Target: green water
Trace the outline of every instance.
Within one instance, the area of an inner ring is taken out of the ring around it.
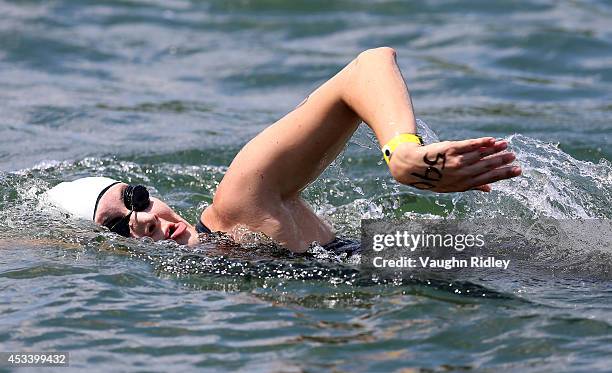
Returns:
[[[494,276],[450,282],[430,281],[375,282],[363,275],[355,258],[348,260],[319,252],[314,259],[295,258],[257,241],[245,248],[232,248],[214,239],[193,251],[168,243],[124,240],[86,223],[75,223],[47,210],[39,195],[62,180],[98,174],[144,184],[191,221],[208,205],[232,157],[251,137],[287,112],[364,49],[384,45],[395,48],[419,118],[443,140],[492,135],[508,139],[525,176],[497,184],[491,194],[435,195],[399,186],[391,180],[368,129],[360,128],[336,163],[304,193],[306,200],[343,235],[358,238],[360,218],[495,217],[611,218],[612,214],[612,124],[612,8],[607,1],[269,1],[0,1],[0,351],[69,351],[72,371],[241,371],[256,372],[381,371],[566,371],[603,372],[612,370],[612,248],[599,244],[531,253],[531,266]]]

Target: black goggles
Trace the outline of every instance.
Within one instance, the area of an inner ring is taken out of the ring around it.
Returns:
[[[122,197],[124,204],[130,211],[126,216],[116,218],[105,224],[105,225],[110,231],[125,237],[130,237],[130,228],[129,223],[131,216],[134,211],[139,212],[143,211],[149,207],[150,203],[149,191],[144,186],[140,185],[132,186],[134,185],[129,185],[123,192],[123,196]]]

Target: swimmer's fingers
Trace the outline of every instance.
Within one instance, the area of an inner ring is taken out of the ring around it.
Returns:
[[[454,152],[458,154],[462,154],[471,152],[476,151],[483,147],[492,147],[495,143],[495,138],[491,137],[481,137],[483,138],[472,139],[457,141],[452,141],[452,148]]]
[[[478,190],[484,192],[490,192],[492,190],[490,185],[488,184],[484,184],[486,185],[482,185],[471,188],[471,190]]]
[[[500,152],[508,148],[508,144],[505,140],[501,140],[495,142],[492,146],[484,147],[480,147],[479,149],[464,153],[460,155],[462,158],[465,164],[469,165],[477,162],[484,158]]]
[[[515,177],[520,176],[522,171],[520,167],[516,166],[504,166],[488,171],[477,176],[471,179],[470,182],[469,188],[473,188],[481,186],[498,181]]]
[[[482,159],[475,163],[464,168],[464,172],[468,175],[479,175],[488,171],[495,169],[513,162],[516,158],[513,153],[503,152],[505,153],[497,153]]]

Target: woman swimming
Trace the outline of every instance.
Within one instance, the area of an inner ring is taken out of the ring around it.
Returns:
[[[317,216],[300,195],[302,190],[319,176],[339,154],[362,121],[370,127],[376,136],[394,179],[403,184],[438,192],[460,192],[470,190],[491,191],[490,183],[521,175],[520,167],[507,165],[515,159],[514,154],[505,151],[508,143],[488,137],[458,141],[447,141],[424,145],[417,134],[415,118],[409,93],[396,61],[394,49],[383,47],[364,51],[338,73],[314,91],[291,112],[264,130],[244,146],[233,160],[217,189],[211,205],[202,212],[200,220],[195,226],[190,224],[159,199],[150,197],[144,187],[128,185],[108,178],[94,177],[59,184],[46,193],[51,201],[77,217],[91,219],[115,232],[128,237],[150,237],[154,240],[173,239],[179,244],[194,245],[199,243],[198,232],[222,231],[232,235],[239,228],[264,233],[294,252],[305,252],[312,242],[333,243],[335,236],[331,228]]]

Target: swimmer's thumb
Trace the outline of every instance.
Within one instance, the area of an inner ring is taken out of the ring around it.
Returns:
[[[488,184],[484,184],[486,185],[483,185],[472,188],[472,190],[478,190],[484,192],[490,192],[491,190],[491,186]]]

